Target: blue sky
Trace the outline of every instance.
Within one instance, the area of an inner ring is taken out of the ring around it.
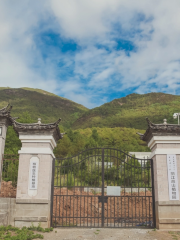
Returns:
[[[141,94],[151,92],[162,92],[174,94],[179,94],[180,86],[180,14],[180,0],[159,0],[158,2],[154,0],[43,0],[36,1],[24,0],[11,1],[0,1],[0,87],[27,87],[38,88],[46,90],[84,105],[89,108],[93,108],[111,100],[122,97],[135,92]]]

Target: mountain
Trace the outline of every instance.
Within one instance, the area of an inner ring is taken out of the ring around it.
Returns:
[[[61,126],[65,128],[79,129],[97,127],[103,128],[104,127],[112,128],[117,127],[122,127],[146,130],[147,126],[145,119],[147,116],[153,123],[162,123],[164,118],[166,118],[168,123],[177,123],[177,120],[174,120],[172,116],[174,112],[180,112],[180,96],[162,93],[135,94],[135,93],[129,95],[125,97],[116,99],[99,107],[90,110],[83,106],[72,101],[40,89],[24,88],[15,89],[13,88],[0,88],[0,108],[5,106],[9,102],[13,105],[12,116],[17,116],[21,117],[24,112],[28,112],[33,121],[36,122],[38,117],[41,117],[42,122],[46,123],[56,121],[59,117],[62,118]]]
[[[39,117],[41,118],[43,123],[50,123],[57,120],[58,118],[62,118],[61,124],[63,127],[68,128],[72,125],[75,120],[80,117],[83,113],[87,111],[88,109],[81,105],[69,100],[39,89],[23,88],[0,88],[0,109],[9,103],[14,106],[13,107],[11,115],[15,117],[19,117],[23,116],[23,114],[27,112],[35,123]]]
[[[136,94],[131,94],[125,97],[114,100],[99,107],[90,110],[81,105],[69,100],[40,89],[24,88],[15,89],[13,88],[0,88],[0,108],[4,107],[7,103],[11,103],[13,105],[12,114],[13,117],[20,116],[19,122],[37,122],[37,118],[41,117],[43,123],[49,123],[55,121],[60,117],[62,120],[60,127],[62,132],[62,127],[67,130],[67,135],[65,135],[63,139],[58,142],[58,146],[55,150],[55,154],[62,156],[66,156],[67,154],[74,155],[83,148],[99,146],[113,146],[128,151],[149,151],[145,143],[139,139],[139,137],[135,132],[139,132],[143,133],[147,127],[145,117],[148,117],[153,123],[162,123],[164,118],[166,118],[168,123],[177,123],[177,118],[175,121],[172,117],[174,112],[179,112],[180,108],[180,96],[162,93]],[[11,126],[8,129],[6,142],[5,153],[16,155],[21,146],[21,142]]]
[[[148,117],[153,123],[162,123],[164,118],[166,118],[168,123],[177,123],[177,118],[175,121],[172,116],[174,112],[180,112],[180,96],[162,93],[137,94],[134,93],[122,98],[116,99],[99,107],[87,111],[79,118],[73,123],[72,128],[75,129],[93,127],[108,127],[112,128],[117,127],[123,127],[141,129],[147,129],[147,123],[144,118]]]

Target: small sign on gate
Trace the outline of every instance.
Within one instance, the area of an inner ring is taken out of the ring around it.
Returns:
[[[116,196],[120,196],[121,191],[121,187],[119,186],[107,186],[107,195]]]

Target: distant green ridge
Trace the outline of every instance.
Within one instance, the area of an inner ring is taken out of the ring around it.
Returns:
[[[141,129],[147,129],[147,123],[145,119],[147,117],[155,123],[162,123],[165,117],[169,123],[177,123],[177,120],[174,120],[172,116],[174,112],[180,112],[180,96],[162,93],[135,94],[135,93],[122,98],[116,99],[99,107],[87,111],[79,118],[74,122],[72,127],[75,129],[81,128],[96,127],[112,127],[110,128],[119,127],[123,127]]]
[[[99,107],[92,109],[88,109],[82,105],[76,103],[67,99],[40,89],[26,88],[0,88],[0,108],[5,106],[9,101],[13,106],[12,114],[15,116],[20,116],[24,112],[28,112],[33,120],[37,121],[38,116],[42,118],[42,122],[51,122],[56,120],[60,117],[62,120],[61,125],[66,129],[71,128],[73,129],[98,127],[102,128],[106,127],[110,128],[121,127],[141,129],[145,130],[147,127],[147,123],[145,119],[147,116],[153,123],[162,123],[164,118],[166,118],[168,123],[177,123],[177,120],[172,118],[173,112],[180,112],[180,96],[162,93],[135,94],[134,93],[122,98],[114,99],[113,101],[106,103]]]
[[[28,112],[31,118],[35,121],[37,121],[38,116],[43,120],[41,121],[46,123],[55,121],[59,118],[62,118],[61,125],[67,128],[71,127],[72,123],[84,113],[88,109],[81,105],[69,100],[55,95],[39,89],[9,88],[0,88],[0,109],[9,103],[13,106],[12,112],[12,116],[17,116],[21,117],[24,112]]]

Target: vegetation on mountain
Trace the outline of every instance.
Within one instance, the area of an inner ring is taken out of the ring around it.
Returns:
[[[37,118],[41,117],[43,123],[49,123],[55,121],[60,117],[63,119],[60,125],[60,131],[62,132],[66,131],[67,133],[62,140],[59,141],[57,147],[54,151],[57,156],[63,157],[77,154],[80,150],[98,146],[99,147],[105,147],[103,146],[113,147],[127,151],[149,151],[149,149],[144,142],[142,142],[136,132],[144,132],[147,127],[147,123],[144,118],[148,116],[150,120],[155,123],[162,123],[164,118],[166,118],[168,123],[177,123],[177,120],[172,119],[173,112],[179,112],[180,96],[161,93],[151,93],[142,95],[138,94],[131,94],[125,97],[114,100],[99,107],[89,110],[83,106],[71,101],[39,89],[32,89],[26,88],[22,89],[0,88],[0,108],[4,107],[9,102],[13,105],[12,116],[19,116],[18,122],[27,123],[37,122]],[[5,154],[16,154],[21,147],[21,143],[12,127],[8,127]]]
[[[60,116],[62,119],[61,126],[66,129],[72,128],[73,129],[86,128],[99,127],[101,128],[108,127],[112,128],[117,127],[125,127],[145,130],[148,127],[144,117],[147,117],[153,122],[158,123],[162,123],[165,117],[169,123],[177,123],[177,121],[172,118],[173,112],[179,112],[180,96],[162,93],[135,94],[135,93],[122,98],[116,99],[99,107],[90,110],[81,105],[67,99],[55,95],[40,89],[24,88],[20,89],[4,88],[0,88],[0,108],[5,106],[9,102],[13,105],[12,116],[21,116],[24,111],[27,111],[35,123],[38,117],[42,117],[42,122],[49,122],[56,121]]]
[[[131,151],[137,151],[141,152],[146,151],[150,151],[145,142],[142,141],[136,133],[138,131],[142,133],[145,131],[135,129],[125,128],[121,128],[117,127],[115,128],[95,128],[79,129],[75,131],[72,131],[71,129],[67,131],[67,135],[64,136],[62,140],[59,141],[55,150],[54,151],[56,156],[61,157],[63,157],[75,155],[80,151],[86,149],[96,147],[112,147],[123,150],[128,152]]]
[[[116,127],[123,127],[139,129],[147,129],[147,124],[144,117],[148,117],[152,122],[157,123],[162,123],[164,118],[166,118],[168,123],[177,123],[177,120],[174,120],[172,116],[174,112],[180,112],[180,96],[173,95],[162,93],[154,93],[142,94],[142,95],[134,93],[122,98],[116,99],[99,107],[90,110],[85,112],[82,116],[75,121],[72,126],[73,129],[83,128],[102,127],[100,128],[107,127],[113,128]]]
[[[66,99],[57,96],[52,94],[47,94],[47,92],[38,89],[32,90],[19,89],[7,88],[0,88],[0,109],[9,103],[14,106],[11,113],[13,117],[21,117],[24,112],[28,112],[34,123],[38,121],[36,120],[40,117],[44,123],[48,123],[56,121],[58,118],[62,118],[61,125],[67,128],[71,127],[72,123],[84,113],[88,109],[81,105]]]

